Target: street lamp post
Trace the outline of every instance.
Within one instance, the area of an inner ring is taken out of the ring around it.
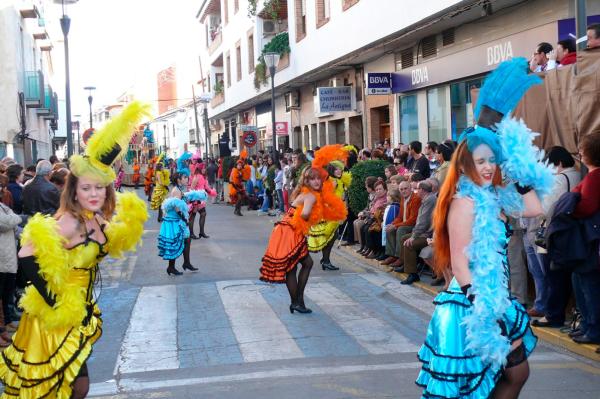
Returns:
[[[88,94],[89,114],[89,119],[90,129],[93,128],[93,121],[92,106],[93,100],[92,91],[96,89],[97,88],[92,86],[91,86],[84,87],[84,90],[88,90]]]
[[[272,127],[272,158],[274,163],[277,162],[277,141],[276,132],[275,101],[275,94],[274,77],[276,72],[276,68],[279,62],[280,57],[279,53],[272,52],[268,52],[264,54],[264,59],[266,64],[269,69],[271,80],[271,105]]]
[[[70,79],[69,56],[68,34],[69,34],[71,20],[65,13],[65,4],[74,4],[79,0],[54,0],[54,2],[62,5],[62,16],[60,19],[61,29],[63,34],[64,40],[65,64],[65,92],[66,122],[67,132],[66,130],[67,140],[67,156],[70,157],[73,153],[73,140],[71,128],[71,110],[70,87]]]

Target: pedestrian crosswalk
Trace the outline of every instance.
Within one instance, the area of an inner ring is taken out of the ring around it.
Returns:
[[[289,314],[289,299],[285,285],[272,285],[250,280],[224,281],[179,285],[145,286],[139,291],[116,362],[114,375],[226,364],[249,363],[313,357],[373,355],[416,352],[426,327],[426,318],[421,312],[431,310],[419,301],[430,303],[431,299],[420,298],[420,292],[413,288],[394,284],[394,280],[385,275],[348,273],[334,278],[314,278],[310,280],[305,294],[307,305],[315,311],[310,315]],[[415,334],[405,333],[403,326],[412,324]],[[402,301],[413,295],[418,299]]]

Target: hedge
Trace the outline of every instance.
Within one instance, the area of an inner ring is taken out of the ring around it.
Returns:
[[[368,194],[365,188],[365,181],[368,176],[372,176],[385,178],[384,168],[389,165],[389,162],[381,160],[369,160],[367,161],[359,162],[351,168],[352,178],[352,182],[348,190],[349,205],[352,211],[356,214],[361,211],[366,207],[368,200]]]

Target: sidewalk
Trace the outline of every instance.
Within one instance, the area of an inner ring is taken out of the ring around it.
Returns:
[[[562,348],[595,361],[600,361],[600,354],[594,353],[598,345],[578,344],[572,341],[566,333],[561,333],[559,328],[541,328],[532,326],[534,333],[541,339],[548,343]],[[367,259],[361,256],[356,253],[356,246],[345,246],[338,249],[348,254],[366,264],[382,271],[387,272],[388,268],[379,264],[379,262],[373,259]],[[415,283],[412,285],[434,296],[438,293],[437,287],[430,286],[431,278],[428,276],[421,276],[421,281]],[[408,275],[404,273],[390,272],[388,273],[403,281]]]

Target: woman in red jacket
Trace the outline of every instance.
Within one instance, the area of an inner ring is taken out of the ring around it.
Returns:
[[[579,328],[571,333],[573,341],[577,343],[600,344],[600,297],[600,265],[594,270],[580,273],[575,270],[572,275],[572,280],[577,306],[582,315],[582,321]],[[589,218],[600,211],[600,132],[595,132],[582,138],[580,145],[580,153],[583,164],[588,168],[589,172],[585,177],[572,191],[580,193],[581,198],[573,214],[574,218],[583,219]]]

